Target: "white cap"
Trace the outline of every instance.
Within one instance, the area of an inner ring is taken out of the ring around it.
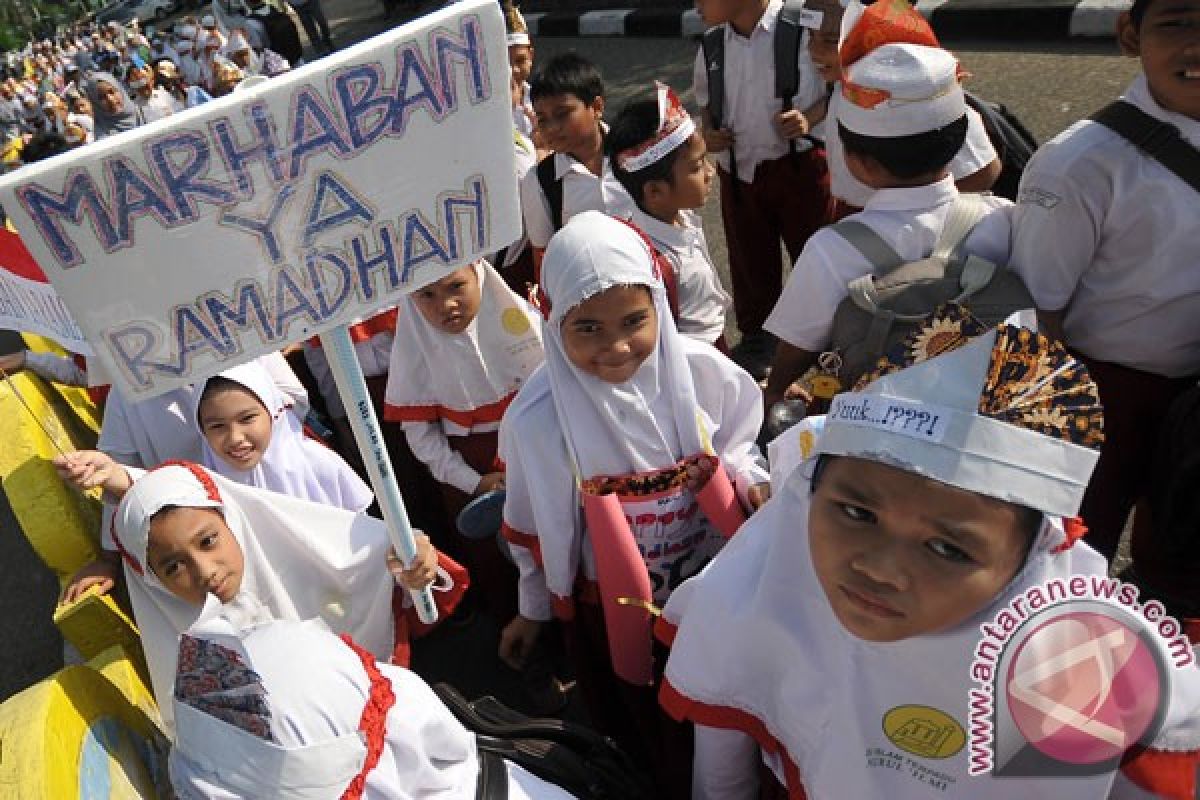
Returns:
[[[854,133],[881,138],[893,138],[925,133],[953,123],[966,114],[966,101],[958,76],[958,63],[954,56],[943,49],[911,44],[887,44],[872,50],[849,67],[841,87],[843,101],[838,108],[838,122]]]
[[[948,314],[932,318],[903,348],[906,356],[895,365],[917,362],[891,373],[881,361],[881,375],[861,389],[834,396],[817,449],[821,453],[863,458],[887,464],[963,489],[1063,517],[1075,517],[1099,454],[1103,425],[1098,393],[1085,368],[1058,345],[1010,321],[971,339],[961,335],[962,320]],[[946,353],[933,343],[958,336],[964,343]],[[933,348],[932,358],[923,354]]]
[[[234,30],[231,34],[225,48],[226,52],[231,53],[235,53],[251,49],[247,40],[240,30]]]
[[[206,14],[201,18],[200,23],[201,27],[208,28],[216,26],[216,20],[214,16],[210,14]]]

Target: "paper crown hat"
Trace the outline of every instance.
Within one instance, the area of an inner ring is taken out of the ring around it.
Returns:
[[[989,331],[958,305],[941,308],[851,391],[834,397],[817,448],[818,452],[876,460],[969,491],[1068,518],[1077,513],[1103,441],[1103,417],[1096,387],[1082,364],[1069,355],[1061,345],[1010,321]]]
[[[619,152],[615,159],[619,167],[626,172],[637,172],[659,161],[685,142],[694,134],[696,129],[694,122],[675,93],[668,85],[656,81],[655,85],[658,110],[658,127],[653,137],[633,147]]]
[[[870,5],[865,5],[859,0],[850,0],[842,5],[846,9],[842,18],[839,52],[840,62],[844,70],[868,53],[883,45],[905,43],[939,48],[940,44],[928,21],[906,0],[879,0]]]
[[[902,137],[936,130],[957,121],[966,114],[965,96],[959,81],[959,64],[952,54],[939,48],[908,44],[887,44],[874,49],[846,69],[841,88],[843,100],[838,109],[838,122],[852,132],[867,136],[886,138]]]
[[[503,7],[506,25],[506,45],[511,46],[530,45],[531,41],[525,19],[514,3],[506,2]]]

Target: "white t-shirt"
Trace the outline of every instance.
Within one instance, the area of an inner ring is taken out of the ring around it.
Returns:
[[[562,221],[564,225],[575,215],[591,209],[611,213],[632,204],[628,195],[611,175],[609,161],[605,156],[603,167],[607,180],[595,175],[583,164],[570,155],[554,153],[555,177],[562,182]],[[526,234],[533,247],[544,249],[555,232],[548,200],[542,191],[535,167],[528,170],[520,182],[520,194]]]
[[[850,172],[845,160],[845,152],[838,132],[837,109],[841,99],[840,90],[836,88],[829,100],[828,110],[822,128],[833,196],[852,206],[861,208],[865,207],[874,190],[857,180]],[[972,109],[967,108],[968,128],[966,138],[962,147],[949,165],[950,174],[958,181],[974,174],[995,161],[998,155],[992,144],[980,115]]]
[[[783,4],[782,0],[772,0],[749,37],[741,36],[729,25],[724,25],[724,125],[732,129],[736,140],[734,147],[739,181],[751,182],[758,164],[783,157],[790,150],[789,141],[779,134],[774,118],[782,109],[782,101],[775,96],[775,69],[774,36],[776,22]],[[802,111],[816,103],[824,94],[825,86],[809,56],[807,42],[809,34],[805,31],[798,50],[798,90],[792,101],[793,108]],[[703,49],[699,48],[694,62],[693,87],[697,103],[703,108],[709,104],[708,72]],[[722,169],[729,170],[729,154],[727,150],[713,155]],[[803,151],[812,146],[807,140],[797,140],[797,149]]]
[[[731,303],[730,297],[721,285],[712,261],[698,214],[684,209],[681,213],[684,222],[682,226],[668,225],[635,207],[630,220],[643,231],[656,247],[674,266],[677,284],[678,308],[677,329],[684,335],[712,344],[724,333],[726,311]]]
[[[833,319],[838,305],[846,296],[849,282],[873,271],[872,265],[849,241],[832,229],[824,228],[810,238],[797,261],[784,289],[764,328],[795,347],[812,352],[823,352],[830,343]],[[848,217],[870,227],[909,262],[929,257],[939,237],[952,204],[958,193],[951,176],[922,187],[877,190],[870,198],[863,212]],[[1002,198],[985,195],[985,200],[992,209],[976,226],[965,242],[965,251],[1000,265],[1009,263],[1011,202]]]
[[[1041,148],[1024,172],[1014,221],[1013,268],[1023,277],[1040,310],[1065,311],[1064,330],[1068,344],[1089,356],[1173,378],[1200,373],[1200,195],[1154,159],[1105,126],[1084,119]],[[1143,75],[1131,84],[1123,98],[1150,115],[1175,125],[1192,147],[1200,147],[1200,121],[1164,110],[1153,98]]]

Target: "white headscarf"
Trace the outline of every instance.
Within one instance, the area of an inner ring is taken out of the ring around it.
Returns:
[[[397,328],[392,347],[386,395],[387,417],[399,421],[433,421],[440,418],[445,429],[454,435],[498,429],[501,416],[516,393],[543,360],[540,314],[509,288],[493,267],[484,260],[473,265],[482,291],[478,312],[465,331],[455,335],[438,330],[425,319],[412,296],[407,296],[397,320]]]
[[[693,342],[676,331],[661,278],[656,274],[650,250],[637,232],[627,225],[598,211],[576,215],[550,240],[542,266],[543,284],[553,312],[544,330],[545,364],[520,392],[507,413],[502,431],[501,456],[506,465],[509,488],[504,515],[509,528],[528,534],[543,532],[539,542],[549,590],[561,599],[571,596],[578,565],[582,527],[578,489],[580,480],[603,475],[619,475],[668,467],[685,457],[713,450],[702,427],[713,424],[697,400],[688,354],[710,346]],[[657,345],[628,382],[617,386],[583,372],[572,364],[564,351],[561,328],[565,315],[583,301],[609,288],[630,285],[645,286],[650,289],[658,319]],[[546,425],[546,405],[552,404],[558,430],[523,431],[522,419],[534,419]],[[522,437],[518,454],[509,439]]]
[[[389,659],[393,648],[393,580],[386,566],[389,541],[384,523],[367,516],[236,484],[195,464],[164,466],[137,478],[116,512],[114,539],[125,563],[125,573],[157,700],[169,731],[172,725],[170,696],[175,674],[179,635],[199,619],[203,609],[177,598],[167,590],[150,569],[145,559],[152,516],[167,505],[218,509],[243,550],[244,568],[240,594],[231,603],[251,618],[302,619],[321,617],[336,631],[345,632],[380,659]]]
[[[270,442],[259,463],[251,470],[239,470],[215,454],[207,441],[203,439],[203,464],[211,470],[239,483],[357,512],[366,510],[375,499],[371,489],[338,454],[304,434],[302,423],[292,411],[292,402],[276,386],[269,373],[258,362],[249,362],[220,373],[219,377],[238,383],[256,396],[272,418]],[[204,392],[198,391],[193,394],[190,421],[204,439],[199,420],[199,405]]]

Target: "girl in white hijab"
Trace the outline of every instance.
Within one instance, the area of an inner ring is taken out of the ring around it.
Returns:
[[[483,259],[406,296],[398,314],[385,395],[385,419],[401,423],[410,448],[441,485],[444,509],[452,521],[472,498],[503,487],[503,468],[497,464],[497,434],[502,416],[518,391],[543,360],[539,313],[509,288],[492,266]],[[502,556],[494,539],[459,543],[476,586],[499,624],[506,624],[515,613],[516,575],[510,563]]]
[[[202,391],[194,393],[191,420],[203,439],[203,465],[235,482],[357,512],[365,511],[375,500],[371,489],[336,452],[304,434],[302,421],[293,413],[291,400],[281,392],[261,365],[252,361],[225,371],[207,381]]]
[[[481,762],[474,735],[464,728],[422,679],[408,670],[380,663],[349,639],[336,637],[319,621],[275,621],[239,631],[220,616],[199,624],[182,639],[174,702],[178,735],[170,760],[170,781],[181,800],[261,800],[265,798],[339,798],[350,800],[460,800],[476,797]],[[571,800],[572,796],[510,762],[502,761],[488,767],[500,769],[509,800]],[[303,662],[306,668],[298,675],[294,665]]]
[[[576,642],[575,667],[598,729],[627,739],[629,748],[661,767],[671,766],[661,754],[667,734],[658,731],[650,685],[654,680],[647,603],[664,603],[677,582],[699,570],[736,526],[714,516],[701,495],[723,483],[730,503],[737,505],[730,479],[747,508],[762,503],[767,476],[754,441],[762,420],[761,395],[752,378],[709,344],[685,338],[676,331],[651,250],[635,229],[597,211],[576,215],[549,243],[542,269],[545,292],[553,310],[544,330],[546,363],[522,389],[508,411],[501,432],[501,456],[506,466],[505,532],[521,571],[519,613],[501,637],[501,657],[519,661],[552,613],[575,622],[568,626]],[[658,775],[660,796],[686,795],[686,782]],[[617,602],[634,595],[633,606]]]
[[[367,516],[236,484],[195,464],[179,461],[139,475],[118,506],[112,538],[122,560],[156,698],[169,730],[172,724],[170,702],[179,636],[199,619],[206,602],[219,601],[231,615],[247,623],[267,619],[324,619],[335,631],[350,634],[380,660],[408,661],[408,629],[416,619],[409,609],[394,608],[396,583],[390,570],[397,570],[400,581],[408,588],[422,587],[439,578],[435,590],[441,611],[454,607],[464,588],[461,571],[453,577],[438,565],[437,556],[422,536],[418,563],[402,573],[390,558],[389,539],[383,522]],[[106,490],[119,489],[120,480],[103,482]]]
[[[1086,529],[1074,518],[1102,442],[1100,403],[1088,373],[1057,344],[1014,324],[987,331],[956,307],[932,320],[858,389],[836,396],[829,415],[785,433],[810,459],[702,573],[679,588],[664,610],[663,638],[672,645],[660,699],[672,717],[696,722],[695,796],[728,800],[756,797],[763,760],[791,798],[950,799],[1192,797],[1200,751],[1200,672],[1183,636],[1168,643],[1137,612],[1142,606],[1103,602],[1086,588],[1109,585],[1106,560],[1077,539]]]

